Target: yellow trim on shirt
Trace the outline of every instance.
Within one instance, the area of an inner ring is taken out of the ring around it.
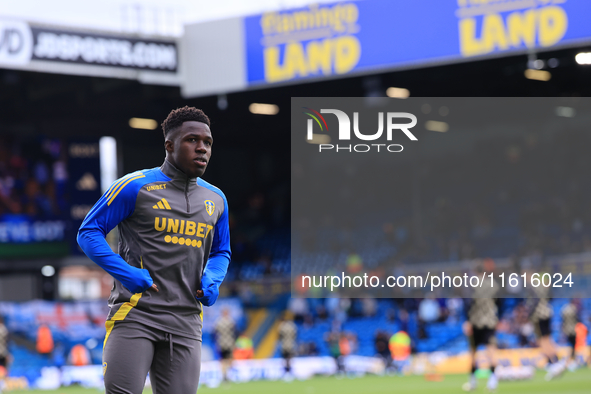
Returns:
[[[121,191],[124,187],[132,181],[136,179],[142,178],[146,176],[144,175],[140,175],[129,179],[123,184],[119,187],[115,194],[112,196],[107,205],[110,205],[117,196]]]
[[[123,304],[110,320],[105,321],[106,333],[103,347],[105,346],[108,338],[113,328],[116,321],[120,321],[124,320],[127,315],[133,307],[137,306],[138,301],[142,297],[142,293],[136,293],[131,297],[130,301]]]
[[[123,177],[114,184],[108,192],[106,199],[110,199],[114,192],[118,187],[120,185],[126,180],[133,176],[137,175],[139,173],[132,173]]]

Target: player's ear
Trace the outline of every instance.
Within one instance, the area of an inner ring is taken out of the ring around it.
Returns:
[[[166,152],[170,153],[174,152],[174,142],[168,139],[165,142],[165,148]]]

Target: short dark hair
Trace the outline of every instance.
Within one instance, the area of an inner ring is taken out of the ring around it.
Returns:
[[[165,120],[161,124],[165,139],[169,133],[174,130],[180,127],[184,122],[189,121],[195,121],[204,123],[210,126],[210,120],[208,116],[200,109],[193,107],[186,106],[184,107],[175,109],[171,111]]]

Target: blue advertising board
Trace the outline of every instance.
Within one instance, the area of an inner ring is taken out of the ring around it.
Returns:
[[[459,61],[486,56],[502,56],[530,50],[541,50],[591,42],[591,1],[585,0],[366,0],[311,5],[305,8],[275,12],[249,17],[244,19],[248,85],[254,85],[293,81],[302,79],[344,75],[350,73],[368,73],[376,70],[431,63]]]

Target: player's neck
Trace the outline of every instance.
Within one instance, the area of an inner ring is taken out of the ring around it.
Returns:
[[[196,182],[197,178],[188,176],[173,163],[167,155],[163,164],[160,168],[163,173],[169,177],[175,180],[179,180],[184,182],[188,181],[192,182]]]

